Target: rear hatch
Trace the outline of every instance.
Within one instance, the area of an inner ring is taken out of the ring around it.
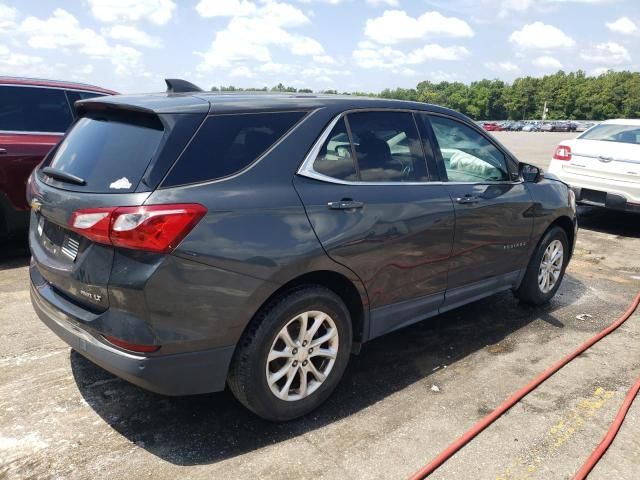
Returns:
[[[103,223],[113,221],[105,215],[115,207],[134,207],[142,205],[161,180],[203,120],[206,113],[158,113],[122,103],[110,99],[104,102],[98,101],[81,102],[79,106],[80,117],[59,145],[52,151],[30,179],[27,194],[32,209],[29,239],[34,262],[40,274],[56,293],[95,313],[104,312],[110,305],[108,288],[117,249],[107,239],[103,241],[97,231],[83,230],[81,222],[76,221],[80,212],[82,219],[103,218]]]
[[[627,143],[577,139],[570,142],[564,142],[570,145],[572,154],[571,161],[563,166],[563,170],[572,174],[601,179],[636,183],[640,182],[640,145]]]

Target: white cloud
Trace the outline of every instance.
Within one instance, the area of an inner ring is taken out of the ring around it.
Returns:
[[[584,60],[593,63],[598,63],[604,65],[617,65],[627,63],[631,61],[631,58],[627,49],[623,46],[614,42],[604,42],[582,52],[579,56]]]
[[[108,29],[104,30],[105,35],[111,38],[118,40],[126,41],[135,45],[146,47],[155,48],[161,47],[162,43],[159,38],[152,36],[141,30],[135,27],[124,25],[116,25]]]
[[[549,56],[541,56],[534,59],[532,63],[536,66],[542,69],[551,70],[557,70],[563,67],[560,61],[553,57]]]
[[[254,13],[257,8],[254,2],[246,0],[202,0],[196,5],[196,9],[200,16],[207,18],[214,17],[229,17],[246,16]]]
[[[1,4],[0,5],[0,29],[7,29],[11,28],[15,26],[15,21],[17,17],[17,9]]]
[[[325,59],[325,50],[319,42],[307,36],[291,33],[289,29],[308,25],[311,21],[301,10],[289,4],[266,0],[266,2],[249,15],[242,17],[233,17],[225,28],[217,32],[211,46],[206,52],[198,53],[203,59],[197,68],[201,71],[208,71],[215,68],[230,68],[239,62],[257,62],[265,64],[272,63],[271,47],[278,47],[286,49],[292,54],[298,56],[315,56]]]
[[[287,72],[291,70],[289,65],[278,63],[271,62],[267,62],[255,68],[255,70],[260,72],[274,74],[278,74]]]
[[[526,11],[534,4],[534,0],[498,0],[499,2],[497,6],[498,8],[499,16],[503,18],[507,16],[512,12],[522,13]]]
[[[328,55],[324,54],[322,55],[314,55],[312,58],[315,63],[326,64],[335,64],[337,63],[335,59]]]
[[[368,4],[375,7],[375,6],[379,6],[384,5],[392,7],[398,7],[399,5],[399,1],[397,0],[366,0],[367,4]]]
[[[483,65],[488,69],[497,72],[515,72],[519,70],[519,67],[515,64],[509,61],[502,62],[487,62]]]
[[[575,41],[555,26],[545,24],[541,22],[535,22],[531,24],[527,24],[520,30],[514,31],[509,38],[510,41],[523,48],[542,49],[549,49],[565,47],[570,47],[575,45]]]
[[[607,22],[606,25],[608,29],[614,32],[624,34],[632,34],[637,32],[638,28],[634,22],[630,19],[627,16],[621,17],[613,22]]]
[[[18,28],[18,32],[27,36],[27,43],[31,48],[39,49],[60,50],[64,53],[78,52],[93,58],[106,58],[115,66],[115,74],[123,76],[128,75],[140,68],[141,53],[133,47],[118,45],[110,45],[105,38],[91,29],[81,27],[77,19],[65,10],[61,9],[56,9],[50,18],[43,20],[33,16],[26,18]]]
[[[414,40],[434,36],[439,36],[465,38],[471,37],[475,34],[468,23],[456,17],[446,17],[435,11],[427,12],[416,18],[409,16],[405,11],[397,10],[387,10],[379,17],[366,20],[365,33],[366,37],[381,44],[389,45],[408,40]]]
[[[236,77],[253,78],[254,76],[253,72],[246,66],[240,66],[233,69],[228,74],[232,77]]]
[[[397,70],[408,65],[417,65],[422,64],[430,60],[442,60],[449,61],[458,60],[470,53],[466,48],[459,46],[444,47],[437,44],[429,44],[406,53],[388,46],[371,48],[367,48],[366,43],[364,48],[360,47],[353,51],[353,58],[357,65],[363,68],[376,68]]]
[[[164,25],[171,19],[176,6],[173,0],[87,0],[89,4],[93,16],[97,19],[104,22],[114,22],[147,20],[158,25]]]

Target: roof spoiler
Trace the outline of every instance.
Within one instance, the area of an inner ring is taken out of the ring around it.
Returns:
[[[202,89],[196,85],[192,83],[182,79],[165,79],[165,83],[167,84],[167,93],[175,93],[198,92],[202,92]]]

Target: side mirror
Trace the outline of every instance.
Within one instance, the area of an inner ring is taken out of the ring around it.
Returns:
[[[524,163],[520,163],[519,167],[519,171],[520,175],[524,182],[531,183],[535,183],[541,181],[544,177],[544,173],[542,169],[533,165],[528,164]]]

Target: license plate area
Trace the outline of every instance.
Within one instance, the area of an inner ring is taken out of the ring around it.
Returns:
[[[606,199],[607,195],[606,192],[588,189],[581,189],[581,200],[593,203],[604,205],[606,204]]]
[[[65,260],[74,262],[78,255],[81,245],[81,238],[74,233],[48,220],[43,216],[39,214],[37,221],[37,232],[40,243],[46,252],[58,260]]]

